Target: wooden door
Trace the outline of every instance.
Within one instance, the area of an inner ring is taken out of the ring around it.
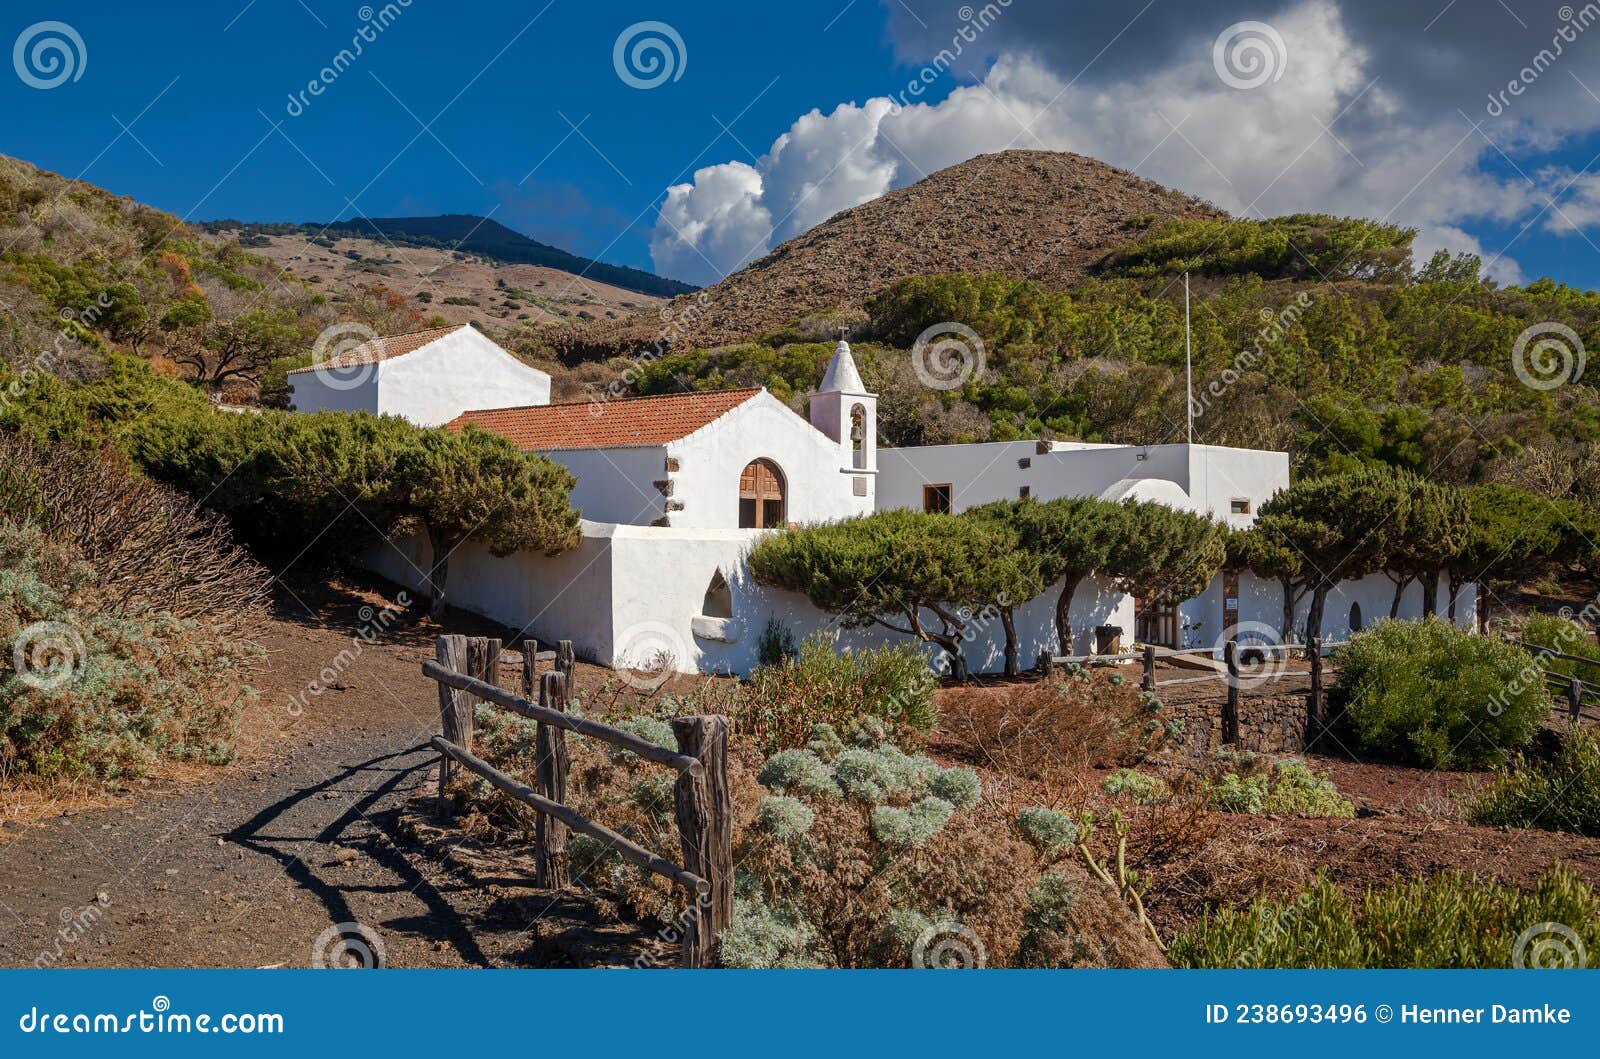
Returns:
[[[739,491],[739,528],[774,528],[786,525],[786,502],[783,478],[775,464],[765,458],[748,463],[741,473]]]
[[[1239,622],[1239,573],[1235,571],[1224,571],[1222,579],[1223,599],[1222,627],[1225,639],[1233,639]]]

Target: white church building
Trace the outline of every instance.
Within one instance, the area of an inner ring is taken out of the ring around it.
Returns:
[[[876,396],[866,391],[847,343],[840,340],[804,418],[763,388],[551,404],[548,378],[469,327],[380,340],[383,348],[355,352],[381,367],[359,402],[338,403],[316,385],[317,372],[291,374],[296,409],[347,408],[401,415],[421,425],[487,429],[569,468],[578,481],[570,500],[582,516],[580,546],[554,557],[525,552],[500,559],[469,539],[450,559],[450,602],[542,640],[570,639],[581,657],[619,667],[671,666],[681,671],[746,673],[757,663],[759,638],[772,620],[798,638],[837,623],[802,597],[756,584],[744,559],[761,534],[786,526],[834,520],[895,508],[954,513],[1001,498],[1081,496],[1156,501],[1247,528],[1261,505],[1290,482],[1287,453],[1187,444],[1140,446],[1030,441],[878,449]],[[1129,639],[1171,647],[1218,647],[1228,636],[1276,642],[1283,612],[1279,584],[1247,574],[1223,573],[1196,599],[1137,601],[1102,581],[1088,580],[1076,592],[1071,617],[1077,643],[1056,644],[1053,588],[1016,611],[1021,656],[1092,653],[1097,625],[1118,625]],[[1325,605],[1324,636],[1337,639],[1388,611],[1394,587],[1382,574],[1338,586]],[[425,535],[381,547],[368,564],[394,581],[419,589],[432,559]],[[998,623],[973,622],[965,655],[973,673],[999,669],[1005,639]],[[838,632],[841,647],[883,643],[898,634],[874,628]],[[1411,585],[1401,613],[1421,614],[1421,587]],[[1467,585],[1459,602],[1467,623],[1475,609],[1474,589]]]

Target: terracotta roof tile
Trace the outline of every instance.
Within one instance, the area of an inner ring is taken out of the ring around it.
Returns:
[[[598,401],[466,411],[445,426],[456,433],[470,424],[504,436],[524,451],[536,451],[658,445],[682,438],[713,421],[762,392],[759,388]]]
[[[447,326],[371,340],[329,357],[322,363],[290,370],[288,374],[313,371],[323,368],[345,368],[392,359],[415,351],[468,325]]]

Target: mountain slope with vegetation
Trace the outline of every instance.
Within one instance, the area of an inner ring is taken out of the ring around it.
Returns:
[[[310,222],[300,224],[250,223],[229,220],[208,222],[200,227],[210,231],[237,230],[247,246],[262,237],[298,235],[312,242],[333,237],[379,239],[394,246],[425,248],[485,257],[501,263],[537,265],[653,297],[672,297],[694,292],[694,286],[637,269],[598,262],[532,239],[491,219],[470,215],[451,214],[429,217],[365,218],[320,223]]]
[[[766,332],[809,314],[838,314],[861,309],[872,294],[902,278],[951,272],[1000,272],[1057,290],[1081,278],[1097,261],[1151,225],[1174,219],[1222,218],[1217,208],[1091,158],[1060,152],[1015,150],[972,158],[836,215],[702,292],[673,302],[674,340],[697,345],[723,344]],[[648,320],[631,326],[593,327],[596,343],[652,341]]]

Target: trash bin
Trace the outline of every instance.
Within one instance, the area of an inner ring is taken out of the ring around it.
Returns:
[[[1121,638],[1124,631],[1122,627],[1114,625],[1102,625],[1095,628],[1097,654],[1116,654],[1121,652]]]

